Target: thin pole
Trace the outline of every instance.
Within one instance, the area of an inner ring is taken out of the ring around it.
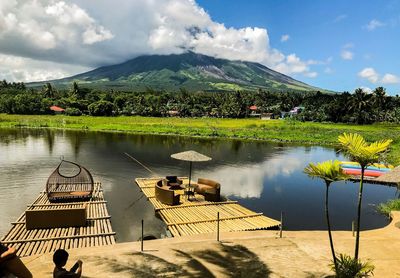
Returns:
[[[144,230],[144,221],[142,218],[141,223],[141,252],[143,252],[143,244]]]
[[[280,223],[281,221],[280,226],[280,238],[282,238],[283,224],[283,213],[281,210],[281,214]]]
[[[220,216],[218,211],[217,213],[217,240],[219,243],[220,240],[219,233],[219,229],[220,227],[219,226]]]
[[[352,224],[352,235],[354,238],[355,234],[355,223],[353,219]]]
[[[189,188],[190,186],[191,180],[192,166],[192,161],[190,161],[189,172]]]

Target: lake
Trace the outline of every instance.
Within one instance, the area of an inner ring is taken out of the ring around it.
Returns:
[[[189,164],[185,162],[172,159],[171,154],[187,150],[194,150],[212,157],[210,162],[193,163],[193,178],[205,177],[217,180],[222,184],[222,194],[231,199],[237,200],[246,207],[276,219],[284,212],[284,229],[295,230],[307,230],[326,229],[324,214],[324,202],[325,184],[320,180],[313,180],[303,173],[304,167],[310,162],[318,162],[330,159],[345,159],[332,148],[287,145],[274,143],[188,138],[172,136],[134,135],[118,133],[87,132],[38,129],[0,129],[0,235],[3,236],[11,227],[10,222],[14,221],[44,188],[48,177],[60,161],[60,157],[79,163],[91,171],[95,180],[102,183],[109,211],[112,216],[112,224],[119,242],[137,240],[140,236],[140,223],[143,218],[145,222],[145,233],[159,237],[165,234],[165,225],[155,216],[153,208],[134,183],[135,178],[152,176],[149,172],[123,153],[127,152],[160,176],[171,175],[188,176]],[[350,182],[332,183],[330,194],[330,211],[334,230],[351,230],[351,223],[356,217],[356,207],[358,184]],[[399,196],[396,188],[381,185],[365,184],[362,214],[362,229],[372,229],[382,227],[388,224],[388,218],[376,212],[375,206],[380,203]]]

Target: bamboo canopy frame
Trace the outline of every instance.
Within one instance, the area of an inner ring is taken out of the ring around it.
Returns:
[[[94,187],[94,181],[92,176],[90,172],[84,167],[76,163],[64,160],[62,160],[55,170],[52,173],[49,177],[46,184],[46,191],[48,199],[52,202],[63,201],[84,200],[91,199]],[[65,175],[60,172],[60,168],[63,164],[75,168],[79,172],[70,176]]]

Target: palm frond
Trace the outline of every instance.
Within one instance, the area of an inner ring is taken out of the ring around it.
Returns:
[[[343,180],[345,180],[349,178],[349,176],[344,173],[340,163],[340,161],[336,160],[335,161],[329,160],[327,161],[315,164],[313,163],[309,163],[309,165],[304,169],[304,173],[305,173],[312,178],[320,178],[326,181],[331,182]]]
[[[368,144],[362,136],[358,134],[348,133],[350,134],[345,133],[339,136],[338,139],[344,150],[347,156],[348,156],[353,160],[364,166],[380,161],[380,154],[386,151],[392,141],[391,139],[387,139],[375,142]]]

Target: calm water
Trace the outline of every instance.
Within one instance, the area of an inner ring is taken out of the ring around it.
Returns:
[[[111,133],[35,130],[0,130],[0,236],[4,235],[10,227],[10,222],[14,221],[44,188],[48,176],[57,165],[61,156],[68,160],[75,161],[90,169],[96,180],[102,182],[112,219],[113,228],[117,233],[118,241],[138,240],[140,234],[139,230],[141,218],[145,220],[146,233],[158,236],[165,233],[165,227],[161,221],[155,217],[153,208],[134,183],[135,177],[148,177],[150,173],[125,156],[124,152],[129,153],[161,176],[174,174],[188,176],[188,163],[178,161],[171,159],[169,154],[192,149],[213,157],[212,161],[194,164],[194,178],[207,177],[220,181],[222,185],[222,193],[232,199],[239,200],[241,204],[253,210],[274,218],[279,219],[281,211],[284,211],[285,228],[295,230],[325,229],[323,209],[325,185],[319,180],[311,180],[302,171],[308,163],[338,158],[343,159],[332,149],[320,147],[304,147],[251,142],[194,139],[160,136],[140,136]],[[331,215],[334,229],[349,230],[356,211],[357,185],[350,182],[332,184],[331,189]],[[380,185],[367,184],[364,190],[362,229],[380,228],[389,222],[385,217],[375,212],[375,205],[398,196],[397,189]]]

